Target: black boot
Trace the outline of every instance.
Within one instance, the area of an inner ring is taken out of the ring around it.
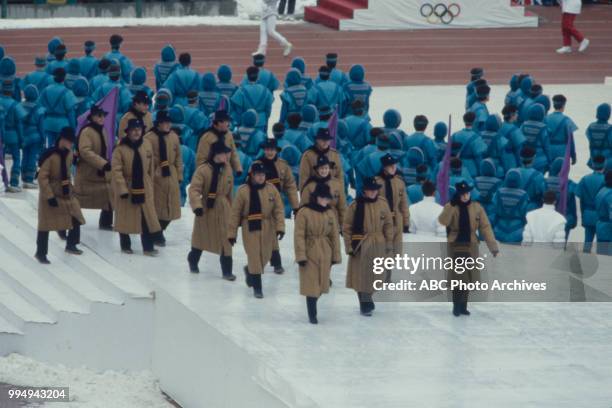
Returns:
[[[367,294],[366,293],[358,292],[358,297],[360,305],[360,311],[361,315],[369,317],[370,316],[372,316],[372,310],[369,304],[370,302],[366,300],[367,296]]]
[[[252,285],[253,287],[254,293],[254,297],[260,299],[264,297],[263,295],[262,288],[262,283],[261,274],[251,274]]]
[[[221,255],[220,257],[220,261],[222,273],[222,278],[225,280],[231,281],[235,281],[236,280],[236,276],[232,273],[233,265],[233,260],[231,256],[227,256]]]
[[[131,248],[131,239],[129,235],[130,234],[126,234],[120,233],[120,242],[121,252],[127,254],[133,254],[133,250]]]
[[[103,230],[112,231],[113,227],[112,225],[113,221],[113,211],[111,210],[101,210],[100,216],[99,219],[99,229]]]
[[[84,252],[78,248],[77,245],[80,241],[80,223],[74,218],[72,218],[73,224],[73,228],[68,231],[66,242],[65,252],[75,255],[80,255]]]
[[[61,231],[57,231],[57,233],[60,239],[64,241],[67,240],[67,234],[65,230],[59,230]]]
[[[452,291],[453,308],[453,312],[452,310],[453,315],[457,317],[461,315],[462,305],[462,303],[460,299],[460,291],[456,289]]]
[[[164,232],[170,223],[170,221],[166,220],[159,220],[159,223],[162,229],[156,235],[154,241],[155,246],[164,247],[166,246],[166,241],[165,237]]]
[[[49,232],[45,231],[38,231],[37,236],[37,249],[35,254],[35,258],[42,264],[51,264],[47,257],[48,250],[48,246]]]
[[[247,287],[251,288],[252,286],[253,288],[252,276],[249,272],[248,270],[248,266],[246,266],[243,268],[245,275],[245,280]]]
[[[460,313],[463,315],[468,315],[468,317],[471,313],[467,310],[467,301],[464,301],[461,305]]]
[[[318,298],[312,297],[306,297],[307,309],[309,320],[311,324],[318,324],[317,315],[317,302]]]
[[[282,265],[282,262],[279,250],[273,250],[271,258],[270,263],[274,268],[274,273],[278,274],[282,274],[284,273],[284,269]]]
[[[202,252],[201,250],[192,247],[191,251],[189,252],[188,257],[187,259],[189,264],[190,270],[190,272],[195,273],[199,273],[199,269],[198,265]]]

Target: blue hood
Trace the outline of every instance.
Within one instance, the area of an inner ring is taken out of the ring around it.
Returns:
[[[161,51],[161,58],[163,62],[174,62],[176,59],[176,53],[173,47],[174,46],[168,44],[168,45],[164,46]]]
[[[538,103],[535,103],[529,107],[527,117],[528,115],[528,120],[537,121],[543,121],[545,114],[545,110],[544,106]]]
[[[349,72],[349,76],[352,82],[363,82],[365,77],[365,69],[362,65],[358,64],[352,66]]]
[[[131,74],[131,84],[134,85],[142,85],[146,82],[147,78],[146,69],[142,67],[137,67],[139,68],[134,69]]]
[[[202,76],[202,90],[210,92],[215,90],[216,88],[216,79],[214,74],[210,73],[207,73]]]
[[[4,47],[0,46],[0,61],[3,57],[4,59],[5,54],[5,50]]]
[[[76,97],[85,97],[89,95],[89,86],[88,81],[82,78],[79,78],[74,82],[72,90]]]
[[[395,129],[399,127],[401,123],[402,120],[401,115],[397,110],[391,109],[385,112],[383,117],[383,121],[385,125],[386,128],[390,128]]]
[[[439,122],[435,124],[434,129],[434,136],[436,140],[442,140],[447,136],[448,130],[446,123],[442,122]]]
[[[80,73],[80,63],[78,59],[71,59],[68,64],[67,69],[67,73],[71,74],[72,75],[79,75]]]
[[[291,167],[299,165],[302,154],[298,148],[291,144],[284,147],[279,156],[286,161]]]
[[[521,91],[526,95],[531,95],[531,88],[533,84],[533,79],[529,76],[527,76],[521,81],[520,86]]]
[[[63,40],[59,37],[53,37],[48,43],[48,50],[49,54],[54,54],[55,50],[55,49],[58,45],[63,44]]]
[[[596,113],[597,120],[604,122],[608,122],[611,116],[611,105],[607,103],[603,103],[597,107],[597,115]]]
[[[540,104],[543,106],[546,113],[550,110],[551,106],[551,102],[549,97],[546,95],[544,95],[543,94],[538,96],[534,99],[534,103]]]
[[[510,170],[509,170],[504,181],[504,186],[510,188],[519,188],[521,184],[522,180],[521,174],[519,170],[517,169],[512,169]]]
[[[311,104],[308,104],[303,107],[302,114],[302,119],[303,121],[313,123],[318,120],[318,112],[317,107]]]
[[[293,68],[288,71],[286,78],[286,81],[288,85],[289,86],[293,86],[301,84],[301,75],[300,71],[294,68]]]
[[[232,77],[233,75],[231,67],[227,65],[222,65],[218,68],[217,75],[217,76],[220,82],[231,82]]]
[[[496,115],[489,115],[489,116],[486,121],[485,126],[485,130],[492,132],[497,132],[501,126],[501,122],[500,118]]]
[[[519,84],[518,82],[519,76],[516,74],[511,77],[509,84],[512,91],[517,91],[519,88]]]
[[[38,90],[36,86],[32,84],[30,84],[25,87],[24,92],[24,96],[27,102],[34,102],[38,99],[39,95],[39,94]]]
[[[493,160],[489,158],[487,158],[480,163],[480,171],[483,176],[490,177],[494,177],[496,173],[496,168],[495,164]]]
[[[301,57],[295,57],[292,62],[291,67],[299,70],[302,75],[305,74],[306,66],[304,59]]]
[[[408,150],[407,154],[407,158],[409,163],[411,167],[415,167],[419,165],[420,164],[424,163],[424,154],[422,150],[418,147],[412,147]]]
[[[249,127],[255,127],[255,126],[257,122],[257,113],[254,109],[250,109],[248,110],[242,114],[241,119],[242,126]]]
[[[4,57],[0,62],[0,75],[7,76],[11,76],[15,75],[16,71],[16,66],[15,62],[12,57]]]
[[[551,163],[551,165],[549,171],[549,176],[558,176],[562,167],[564,162],[564,158],[558,157]]]
[[[171,120],[173,124],[183,124],[184,122],[184,110],[182,106],[177,104],[178,105],[173,106],[169,111],[169,115]]]

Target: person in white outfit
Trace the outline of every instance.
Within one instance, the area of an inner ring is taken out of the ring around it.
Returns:
[[[438,217],[444,208],[435,201],[435,186],[431,181],[427,181],[422,184],[422,189],[424,196],[423,200],[409,207],[411,215],[409,225],[409,230],[411,234],[416,234],[419,236],[427,236],[446,237],[446,228],[439,223]]]
[[[546,191],[543,196],[544,205],[541,208],[528,212],[526,216],[527,220],[523,233],[523,244],[544,243],[549,243],[556,247],[563,247],[565,243],[565,232],[566,218],[555,210],[556,194],[554,191]]]
[[[285,57],[291,54],[292,48],[292,44],[276,30],[277,16],[277,8],[278,0],[263,0],[262,8],[262,12],[260,28],[260,41],[258,50],[251,55],[263,54],[261,55],[266,55],[268,42],[268,36],[270,36],[277,40],[284,49],[283,54]]]
[[[574,24],[577,15],[581,14],[582,0],[559,0],[562,8],[562,20],[561,20],[563,40],[563,46],[557,50],[557,53],[564,54],[572,52],[571,43],[572,45],[572,36],[579,44],[578,52],[584,52],[589,46],[590,42],[581,32],[577,30]]]

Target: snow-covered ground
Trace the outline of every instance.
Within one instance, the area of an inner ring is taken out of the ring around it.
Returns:
[[[0,29],[23,29],[46,28],[77,27],[116,27],[139,26],[196,26],[200,25],[223,26],[231,25],[240,26],[259,25],[259,21],[253,17],[259,14],[261,7],[260,0],[237,0],[237,16],[191,16],[152,18],[115,18],[111,17],[105,18],[51,18],[29,19],[6,19],[0,25]],[[302,16],[304,12],[304,7],[316,4],[316,0],[296,0],[296,16]],[[289,21],[279,20],[279,24],[296,24],[300,21]]]
[[[5,357],[0,357],[0,381],[11,385],[39,387],[69,387],[70,402],[66,403],[56,402],[45,405],[56,408],[169,408],[173,406],[163,397],[155,377],[149,372],[127,372],[107,371],[100,374],[86,368],[68,368],[62,365],[53,365],[39,362],[17,354],[12,354]]]

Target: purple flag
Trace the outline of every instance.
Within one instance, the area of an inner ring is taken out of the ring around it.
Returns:
[[[118,88],[114,87],[106,96],[96,103],[96,105],[108,113],[105,119],[104,126],[108,134],[107,147],[107,161],[111,160],[113,148],[114,148],[117,123],[116,121],[118,106]],[[90,109],[78,117],[76,133],[78,135],[80,131],[86,124],[88,115],[90,114]]]
[[[220,101],[219,106],[217,111],[227,111],[227,100],[225,96],[222,96]]]
[[[559,174],[560,193],[559,200],[557,207],[558,212],[565,216],[567,211],[567,202],[569,182],[569,175],[571,164],[571,152],[574,141],[573,138],[573,133],[570,133],[566,147],[565,155],[563,164]]]
[[[328,122],[329,135],[332,137],[330,146],[335,149],[337,144],[336,137],[337,139],[338,117],[338,113],[337,108],[332,115]]]
[[[449,200],[448,194],[449,190],[449,179],[450,167],[451,147],[452,143],[451,136],[451,115],[449,115],[448,133],[446,150],[442,161],[441,166],[438,172],[436,181],[437,187],[439,194],[439,205],[445,205]]]

